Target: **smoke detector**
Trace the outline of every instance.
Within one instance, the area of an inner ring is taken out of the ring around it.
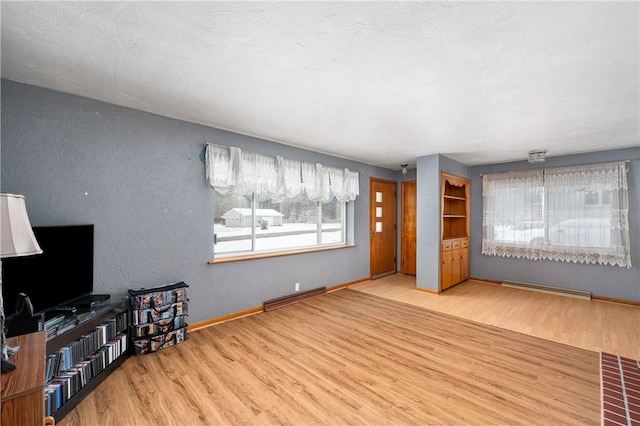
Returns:
[[[541,163],[545,162],[546,156],[546,150],[533,150],[528,152],[528,162],[533,164],[537,163]]]

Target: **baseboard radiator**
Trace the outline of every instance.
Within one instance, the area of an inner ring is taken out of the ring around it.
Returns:
[[[278,298],[265,301],[263,307],[264,311],[270,311],[276,309],[295,303],[315,297],[326,294],[326,287],[318,288],[285,296]]]
[[[511,281],[502,281],[501,286],[540,292],[569,297],[572,297],[587,300],[591,300],[592,294],[587,291],[567,289],[543,285]]]

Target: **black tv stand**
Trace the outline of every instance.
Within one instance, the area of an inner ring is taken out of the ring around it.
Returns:
[[[80,298],[76,299],[69,303],[69,305],[79,308],[90,308],[101,304],[107,302],[110,298],[110,294],[90,294],[92,295],[87,295]]]
[[[129,351],[126,345],[128,338],[128,317],[129,305],[127,299],[123,299],[115,303],[105,303],[97,304],[86,312],[78,310],[76,314],[68,313],[65,317],[63,331],[47,338],[46,345],[47,358],[62,348],[71,345],[90,334],[99,326],[110,321],[116,321],[119,330],[118,335],[123,335],[124,345],[121,355],[117,356],[101,371],[80,388],[64,403],[60,407],[49,412],[55,419],[57,423],[113,371],[124,362],[129,355]],[[46,402],[44,408],[48,410]],[[74,302],[69,302],[70,306]]]
[[[45,320],[48,321],[53,318],[57,317],[61,315],[68,316],[73,315],[77,312],[77,308],[74,306],[63,306],[45,312]]]

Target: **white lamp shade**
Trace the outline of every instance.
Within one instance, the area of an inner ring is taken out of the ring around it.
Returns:
[[[24,256],[43,253],[33,233],[27,213],[24,195],[19,195],[2,193],[0,196],[0,238],[1,242],[0,251],[0,258]]]

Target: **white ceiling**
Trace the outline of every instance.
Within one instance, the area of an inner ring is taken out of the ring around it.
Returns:
[[[530,149],[546,149],[551,156],[640,145],[639,2],[156,2],[1,2],[1,77],[164,115],[394,169],[402,163],[415,164],[416,157],[440,153],[470,166],[525,159]]]

